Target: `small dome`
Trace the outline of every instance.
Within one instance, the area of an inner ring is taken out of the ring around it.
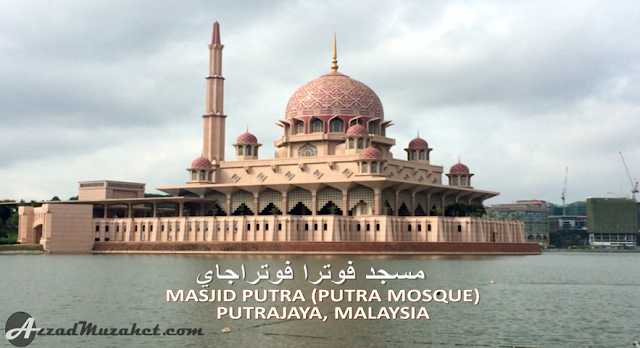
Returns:
[[[245,134],[240,135],[237,139],[237,143],[248,144],[257,144],[258,142],[256,137],[252,134],[248,132],[243,133]]]
[[[362,159],[380,159],[382,156],[381,152],[377,149],[373,147],[370,146],[362,150],[359,155],[361,160]]]
[[[191,167],[192,168],[212,168],[212,163],[207,158],[203,157],[199,157],[192,162]]]
[[[363,126],[359,124],[356,124],[356,125],[349,127],[346,132],[346,135],[355,136],[366,136],[369,134],[368,133],[367,129]]]
[[[470,173],[469,168],[465,165],[459,162],[451,167],[449,172],[451,173],[449,174],[468,174]]]
[[[419,137],[418,137],[409,142],[408,148],[417,149],[428,149],[428,143],[423,139]]]

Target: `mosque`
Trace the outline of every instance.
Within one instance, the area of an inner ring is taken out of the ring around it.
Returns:
[[[335,38],[331,71],[297,89],[287,103],[284,118],[278,121],[283,135],[275,141],[275,158],[261,159],[261,142],[250,132],[239,135],[231,146],[235,147],[235,159],[225,159],[225,129],[227,116],[224,111],[224,78],[222,74],[222,46],[219,25],[216,21],[209,50],[209,73],[206,79],[203,148],[193,150],[202,154],[186,168],[188,181],[181,185],[156,187],[168,197],[144,197],[145,184],[105,180],[80,182],[78,201],[47,202],[40,207],[19,207],[19,239],[20,243],[40,243],[50,252],[81,253],[146,248],[169,250],[184,242],[199,244],[198,250],[216,250],[216,243],[240,242],[258,246],[287,241],[287,250],[308,250],[309,245],[319,241],[329,253],[341,243],[363,242],[404,243],[408,245],[425,245],[433,242],[525,244],[523,223],[470,216],[453,217],[443,216],[447,206],[456,203],[479,205],[499,193],[472,188],[471,170],[459,161],[445,172],[444,167],[430,163],[431,148],[426,140],[417,137],[406,144],[406,159],[394,158],[390,150],[397,142],[387,134],[392,121],[385,119],[383,106],[376,93],[364,84],[338,71]]]

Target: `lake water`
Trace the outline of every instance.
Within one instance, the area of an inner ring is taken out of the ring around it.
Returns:
[[[202,328],[202,336],[38,336],[28,347],[332,347],[511,347],[631,347],[633,342],[640,339],[640,314],[638,300],[640,293],[640,254],[604,253],[550,253],[537,256],[426,256],[422,257],[308,256],[125,255],[0,255],[0,263],[3,268],[0,284],[0,319],[3,324],[12,313],[22,311],[34,316],[37,328],[70,328],[79,321],[91,322],[100,327],[129,329],[134,322],[138,327],[183,328]],[[197,275],[215,269],[217,263],[223,272],[229,268],[240,276],[244,264],[246,277],[231,284],[214,278],[208,289],[233,289],[240,297],[244,289],[300,289],[307,302],[280,303],[235,300],[230,303],[206,302],[166,302],[167,289],[203,290],[196,281]],[[351,289],[378,290],[384,302],[321,302],[317,308],[328,320],[234,319],[216,317],[217,307],[262,306],[266,308],[275,307],[312,307],[311,294],[314,289]],[[458,302],[454,303],[422,302],[390,303],[386,301],[388,290],[479,289],[479,304]],[[334,319],[335,307],[372,307],[375,315],[381,306],[426,308],[430,319],[400,320]],[[276,272],[284,268],[289,260],[295,277],[276,286],[264,280],[255,285],[247,284],[256,278],[261,265],[268,264],[272,280],[277,279]],[[316,286],[309,282],[318,280],[324,265],[331,264],[334,280],[339,280],[339,271],[347,269],[349,260],[353,262],[357,277],[338,286],[326,279]],[[392,279],[381,285],[381,280],[365,279],[372,269],[385,269],[389,274],[423,271],[425,279]],[[4,325],[0,325],[2,348],[11,346],[4,337]],[[308,280],[304,279],[304,264],[309,272]],[[230,333],[221,333],[223,328],[230,328]]]

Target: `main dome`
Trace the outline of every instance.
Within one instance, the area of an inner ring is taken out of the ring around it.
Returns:
[[[332,72],[307,83],[298,89],[291,97],[286,108],[286,118],[317,116],[329,116],[333,115],[358,116],[384,118],[382,103],[374,91],[362,83],[338,72]]]

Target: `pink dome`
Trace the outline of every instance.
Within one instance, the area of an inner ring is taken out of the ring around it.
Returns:
[[[346,132],[346,135],[355,136],[366,136],[369,134],[368,133],[367,129],[363,126],[359,124],[356,124],[356,125],[349,127]]]
[[[373,147],[370,146],[362,150],[359,155],[361,159],[380,159],[382,156],[381,152],[377,149]]]
[[[449,174],[468,174],[470,173],[469,168],[465,165],[459,162],[451,167],[449,172],[451,173]]]
[[[207,158],[203,157],[199,157],[192,162],[191,167],[192,168],[212,168],[212,163]]]
[[[409,142],[408,148],[417,149],[428,149],[428,143],[423,139],[419,137],[418,137]]]
[[[351,115],[371,117],[384,118],[383,109],[381,102],[377,95],[368,87],[362,83],[338,72],[332,72],[307,83],[298,89],[291,97],[286,108],[286,118],[289,119],[295,117],[329,115]]]
[[[237,139],[237,143],[248,144],[257,144],[258,142],[256,137],[252,134],[248,132],[243,133],[245,134],[240,135]]]

